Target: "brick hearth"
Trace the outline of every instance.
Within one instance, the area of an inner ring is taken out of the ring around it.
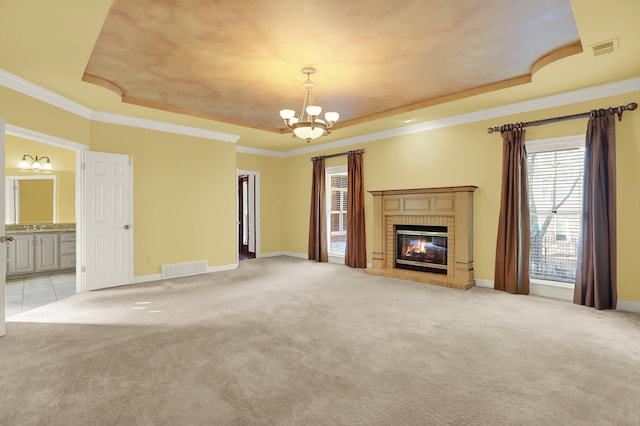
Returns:
[[[398,190],[368,191],[374,196],[374,234],[373,267],[365,270],[366,273],[388,277],[408,280],[467,290],[475,285],[473,270],[473,192],[478,187],[472,186],[429,188]],[[448,242],[447,275],[399,269],[395,267],[396,240],[394,228],[399,225],[447,226]]]

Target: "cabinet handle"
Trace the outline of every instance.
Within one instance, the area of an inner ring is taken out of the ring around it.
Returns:
[[[128,225],[124,225],[123,229],[124,228],[126,230],[130,229],[130,226]]]
[[[4,236],[0,236],[0,243],[11,242],[9,241],[14,241],[14,237],[10,236],[8,237]]]

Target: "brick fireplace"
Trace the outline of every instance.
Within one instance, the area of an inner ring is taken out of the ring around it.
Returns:
[[[369,191],[374,197],[374,243],[372,268],[365,269],[365,273],[414,281],[461,289],[469,289],[475,285],[473,267],[473,196],[476,186],[447,187],[395,190]],[[419,267],[424,263],[426,267]]]

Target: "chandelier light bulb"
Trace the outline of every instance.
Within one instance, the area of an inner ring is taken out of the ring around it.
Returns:
[[[27,159],[23,155],[23,157],[19,163],[19,168],[23,169],[27,169],[29,166]]]
[[[328,112],[326,113],[325,114],[325,118],[329,123],[333,123],[339,120],[339,113],[335,112]]]
[[[287,120],[291,119],[294,117],[295,113],[295,111],[290,109],[284,109],[280,111],[280,115],[282,119]]]
[[[319,116],[322,111],[322,107],[313,105],[310,105],[306,107],[306,111],[309,116],[311,116],[315,117]]]
[[[39,160],[34,160],[31,166],[31,168],[34,170],[39,170],[41,168],[41,164]]]
[[[42,166],[43,170],[45,170],[49,171],[53,169],[50,161],[46,161]]]

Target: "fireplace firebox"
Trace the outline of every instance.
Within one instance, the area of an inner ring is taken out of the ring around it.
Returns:
[[[447,266],[448,239],[447,226],[442,226],[396,225],[396,252],[395,267],[398,268],[442,274],[447,274],[448,264]]]

